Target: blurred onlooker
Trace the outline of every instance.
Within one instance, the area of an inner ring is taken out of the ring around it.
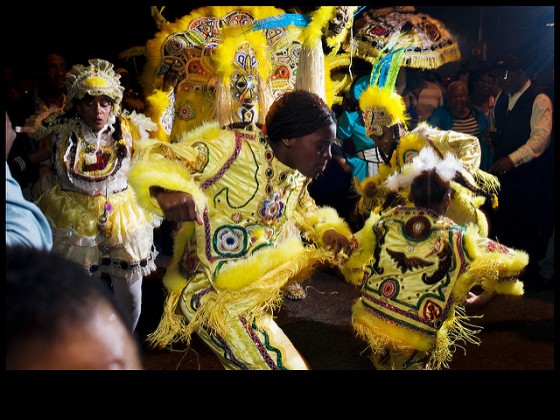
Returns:
[[[470,82],[468,83],[471,101],[471,103],[481,108],[487,117],[493,116],[493,110],[496,98],[500,90],[496,76],[487,70],[482,69],[481,71],[473,72]]]
[[[108,286],[87,276],[80,266],[55,254],[22,247],[7,247],[6,255],[6,370],[138,370],[142,369],[139,344],[128,329],[118,308],[113,301]]]
[[[450,83],[447,89],[447,103],[443,106],[436,108],[427,121],[432,126],[445,130],[451,130],[471,135],[478,138],[481,146],[481,156],[480,169],[487,171],[492,163],[492,150],[485,139],[488,126],[488,122],[486,117],[481,109],[471,103],[467,83],[457,80]]]
[[[494,71],[499,81],[502,91],[497,98],[494,113],[497,132],[494,138],[494,162],[489,171],[500,178],[501,185],[499,210],[493,216],[494,235],[499,241],[528,252],[530,256],[529,273],[536,269],[537,262],[543,257],[547,241],[551,234],[553,224],[546,218],[549,196],[549,187],[553,181],[553,163],[551,141],[553,122],[553,105],[549,96],[534,87],[526,71],[526,67],[520,58],[510,55],[498,63]]]
[[[406,108],[406,113],[409,117],[408,128],[411,131],[417,127],[419,121],[418,112],[416,108],[418,101],[418,97],[419,93],[422,88],[422,79],[418,70],[414,69],[406,69],[406,84],[402,95]]]
[[[437,72],[428,70],[424,70],[420,72],[422,79],[422,86],[418,95],[418,101],[416,105],[416,109],[418,114],[418,122],[426,121],[434,110],[439,107],[444,105],[445,101],[445,95],[446,91],[442,84],[439,76]]]
[[[124,88],[123,97],[121,104],[124,110],[131,112],[135,111],[139,113],[144,113],[146,105],[144,96],[138,83],[130,74],[129,70],[124,67],[119,67],[114,71],[121,76],[121,84]]]
[[[469,87],[470,96],[472,104],[480,108],[486,117],[488,124],[488,128],[480,143],[483,148],[483,152],[488,158],[484,163],[484,169],[488,170],[493,161],[493,150],[492,137],[496,134],[496,129],[494,115],[494,109],[497,96],[500,92],[500,88],[496,76],[486,69],[482,69],[473,73]]]
[[[6,245],[9,246],[21,245],[50,251],[53,243],[52,232],[47,220],[41,210],[33,203],[25,199],[20,186],[12,176],[9,166],[6,161]],[[16,136],[8,113],[6,111],[6,157],[8,155]]]
[[[42,58],[38,66],[37,87],[21,97],[19,101],[12,107],[10,115],[15,127],[21,127],[11,152],[7,160],[14,178],[20,183],[26,198],[32,200],[38,197],[33,192],[33,185],[38,181],[42,174],[48,173],[49,161],[51,153],[49,146],[44,142],[40,142],[33,138],[33,134],[45,118],[63,109],[66,102],[66,85],[67,61],[64,56],[56,52],[48,52]]]
[[[435,109],[444,105],[445,100],[445,90],[437,78],[437,73],[425,70],[411,69],[406,70],[406,86],[403,95],[408,114],[411,118],[409,122],[409,130],[413,130],[420,122],[426,121]]]

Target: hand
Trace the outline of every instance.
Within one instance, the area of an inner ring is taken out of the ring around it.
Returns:
[[[166,219],[173,222],[181,222],[195,220],[199,225],[203,224],[202,216],[197,209],[193,197],[188,193],[176,191],[168,191],[161,189],[156,189],[153,194],[164,213]]]
[[[485,304],[494,297],[495,293],[487,290],[485,290],[477,296],[475,293],[469,291],[468,296],[467,300],[466,298],[466,303],[470,306],[474,307],[481,306]]]
[[[514,165],[509,156],[508,156],[501,158],[494,162],[492,166],[490,167],[489,172],[497,176],[502,176],[510,172],[514,167]]]
[[[342,249],[346,256],[350,256],[354,249],[353,243],[347,238],[343,235],[333,229],[329,229],[325,231],[322,238],[328,250],[333,251],[335,258],[336,258]]]

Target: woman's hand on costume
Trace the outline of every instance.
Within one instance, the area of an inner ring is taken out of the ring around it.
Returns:
[[[194,199],[190,194],[178,191],[168,191],[161,189],[155,189],[153,194],[164,213],[166,219],[173,222],[181,222],[195,220],[198,224],[202,225],[203,222],[201,214],[197,210]]]
[[[333,252],[336,258],[341,250],[347,255],[345,256],[350,256],[354,249],[354,247],[350,240],[340,233],[333,229],[329,229],[324,232],[322,240],[325,244],[327,249]]]

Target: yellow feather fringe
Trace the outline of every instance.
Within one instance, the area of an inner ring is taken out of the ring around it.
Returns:
[[[354,234],[354,236],[358,244],[358,246],[349,258],[340,268],[340,270],[347,282],[354,285],[361,285],[364,277],[364,267],[370,262],[373,257],[373,252],[375,247],[376,241],[375,235],[373,233],[373,227],[380,217],[380,214],[376,213],[372,213],[361,229]]]
[[[167,93],[160,90],[154,90],[151,95],[146,97],[146,115],[152,119],[153,121],[157,122],[157,130],[154,134],[154,138],[155,137],[162,141],[170,141],[170,136],[165,131],[161,123],[164,113],[166,109],[170,104],[170,99]]]
[[[406,106],[402,97],[392,90],[385,88],[380,88],[375,85],[369,85],[362,93],[359,100],[359,105],[361,110],[364,111],[368,108],[373,108],[378,107],[385,108],[386,112],[390,115],[393,123],[399,121],[406,127],[410,118],[406,113]]]
[[[222,335],[227,334],[227,321],[242,316],[246,317],[249,323],[255,322],[258,326],[263,316],[277,309],[282,301],[281,289],[289,282],[300,282],[308,279],[316,266],[324,261],[326,257],[325,253],[312,247],[303,248],[300,243],[299,247],[300,253],[290,260],[283,260],[275,255],[274,259],[281,264],[267,272],[263,271],[261,277],[237,290],[229,289],[222,289],[212,294],[205,300],[192,319],[187,323],[185,318],[177,314],[181,293],[178,288],[171,290],[165,304],[164,315],[156,330],[147,337],[149,341],[153,346],[163,347],[178,341],[189,343],[193,333],[204,325]],[[235,267],[239,263],[233,263],[234,267],[227,270],[227,277],[244,275],[243,268],[250,265],[248,261],[243,261],[240,267]],[[258,259],[269,259],[270,255],[266,253],[260,253],[253,256]],[[172,271],[165,276],[178,276],[176,269],[170,266]],[[256,261],[262,270],[268,264]],[[284,246],[292,246],[296,243],[291,241]],[[291,253],[286,248],[283,252]],[[255,258],[248,258],[254,263]],[[255,277],[261,273],[254,272]],[[181,283],[174,280],[175,285]]]
[[[163,217],[163,213],[156,200],[150,194],[150,187],[154,186],[158,186],[171,191],[181,191],[186,192],[192,195],[195,201],[198,210],[201,215],[207,204],[207,199],[205,195],[192,178],[186,166],[182,163],[169,160],[157,153],[151,153],[146,155],[141,159],[134,163],[129,174],[129,184],[134,188],[137,198],[138,203],[144,208]],[[151,145],[157,147],[161,142],[155,142]]]

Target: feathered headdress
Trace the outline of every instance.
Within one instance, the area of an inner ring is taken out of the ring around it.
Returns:
[[[323,100],[327,100],[325,81],[326,77],[325,64],[325,55],[334,56],[338,51],[342,43],[347,37],[353,23],[354,13],[359,6],[321,6],[309,15],[309,24],[303,28],[301,35],[302,48],[298,65],[298,71],[296,79],[296,88],[305,90],[318,94]],[[325,54],[323,47],[323,40],[329,52]]]
[[[272,57],[263,31],[248,32],[242,27],[224,27],[220,32],[222,41],[216,48],[212,58],[217,78],[216,89],[216,110],[218,120],[221,126],[226,126],[239,121],[239,117],[235,115],[236,110],[233,105],[234,99],[239,102],[241,98],[233,98],[230,86],[234,78],[245,79],[245,83],[257,83],[256,87],[246,86],[246,92],[255,91],[258,95],[258,103],[259,109],[258,122],[262,124],[272,101],[272,95],[267,83],[272,69]]]
[[[403,123],[405,127],[409,118],[406,113],[406,106],[402,97],[394,91],[385,87],[381,88],[376,85],[369,85],[362,93],[359,100],[359,105],[362,112],[367,136],[371,138],[371,135],[380,136],[382,135],[384,127],[389,127],[399,122]]]
[[[370,80],[370,86],[366,88],[360,97],[359,104],[361,110],[363,114],[366,131],[368,138],[372,135],[379,136],[383,133],[383,127],[389,127],[397,123],[401,123],[406,129],[409,117],[406,113],[406,106],[402,97],[396,92],[395,87],[396,80],[402,63],[404,49],[398,49],[385,54],[379,54],[373,64]]]
[[[94,96],[98,96],[103,95],[111,98],[114,103],[113,112],[117,115],[120,110],[120,106],[123,96],[124,88],[120,82],[120,74],[116,73],[113,68],[113,64],[103,59],[89,59],[89,66],[85,66],[78,64],[73,66],[67,75],[67,99],[65,109],[67,111],[73,108],[75,101],[80,100],[87,94]]]

